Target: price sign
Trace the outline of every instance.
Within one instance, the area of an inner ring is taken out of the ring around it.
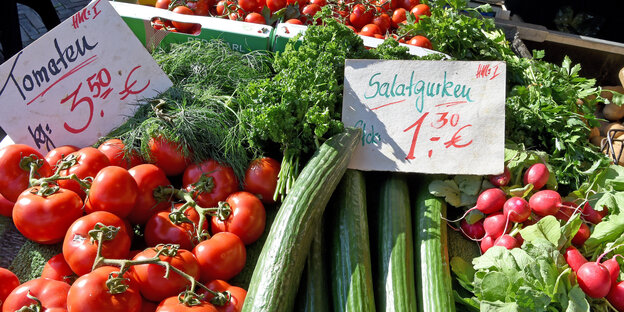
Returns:
[[[506,67],[504,62],[417,61],[346,60],[342,117],[345,125],[363,129],[362,141],[352,157],[349,168],[363,170],[458,174],[496,174],[503,171],[504,158],[505,84]]]
[[[90,4],[43,36],[0,66],[0,125],[14,142],[30,145],[45,153],[57,146],[69,144],[81,147],[93,144],[99,138],[123,122],[137,108],[136,101],[154,96],[168,89],[172,83],[116,12],[107,0],[94,0]]]

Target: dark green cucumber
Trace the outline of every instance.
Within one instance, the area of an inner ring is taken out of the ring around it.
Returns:
[[[417,310],[417,301],[415,288],[413,243],[409,194],[406,176],[398,173],[390,173],[383,176],[380,187],[377,222],[377,252],[376,277],[375,282],[377,307],[379,311],[402,311],[413,312]]]
[[[248,312],[277,311],[288,311],[292,310],[301,275],[314,233],[315,227],[320,220],[331,195],[345,172],[351,156],[361,137],[361,129],[347,128],[345,131],[332,137],[322,144],[304,167],[282,204],[275,220],[269,231],[268,237],[263,248],[253,274],[242,311]]]
[[[315,232],[311,245],[304,269],[303,275],[300,283],[296,301],[296,311],[307,312],[323,312],[330,311],[330,300],[329,289],[327,279],[327,271],[325,250],[327,249],[325,239],[323,222],[320,222]]]
[[[416,253],[419,312],[440,312],[455,311],[452,284],[448,254],[447,230],[446,223],[442,218],[446,213],[446,204],[444,200],[430,194],[428,187],[430,180],[426,176],[418,187],[414,215],[414,219],[416,235],[415,244]]]
[[[371,260],[370,251],[364,176],[362,172],[355,170],[347,170],[342,180],[333,195],[326,215],[329,226],[327,228],[329,239],[329,261],[333,308],[334,312],[353,311],[375,311],[375,304]]]

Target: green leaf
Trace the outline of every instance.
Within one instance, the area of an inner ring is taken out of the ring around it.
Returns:
[[[620,237],[624,232],[624,214],[621,210],[620,213],[616,214],[611,213],[601,222],[595,226],[592,233],[589,238],[585,243],[586,248],[592,250],[596,248],[600,245],[604,243],[613,241]]]
[[[461,192],[465,193],[469,195],[478,195],[481,187],[481,181],[484,179],[480,176],[474,175],[455,175],[454,180],[457,184]]]
[[[547,216],[539,220],[536,224],[535,224],[522,229],[520,232],[524,240],[530,242],[534,242],[541,239],[546,240],[557,246],[561,237],[560,225],[558,220],[553,216]]]
[[[574,285],[568,293],[569,300],[566,308],[566,312],[590,312],[590,306],[586,298],[585,294],[578,285]]]
[[[488,301],[506,301],[508,292],[510,285],[510,281],[504,273],[500,272],[491,272],[486,274],[483,278],[481,285],[481,298]]]
[[[447,180],[443,181],[439,180],[434,180],[429,184],[428,189],[431,194],[438,197],[444,197],[446,202],[455,207],[461,207],[460,191],[456,183],[452,180]]]
[[[458,279],[467,283],[472,283],[474,279],[474,275],[476,271],[474,269],[471,264],[466,261],[462,258],[457,256],[452,258],[450,262],[452,272],[458,277]]]
[[[547,294],[532,287],[522,286],[516,292],[516,300],[521,310],[526,311],[533,311],[537,312],[546,310],[551,301],[551,299]]]
[[[521,187],[515,186],[510,187],[512,188],[505,188],[507,193],[508,193],[512,196],[520,197],[524,198],[528,196],[529,193],[533,190],[534,186],[531,182]]]
[[[571,241],[578,231],[583,221],[580,218],[580,214],[576,214],[566,222],[561,229],[562,234],[558,244],[558,249],[560,250],[564,247],[570,245]]]
[[[519,308],[517,303],[513,302],[496,302],[482,301],[480,306],[480,310],[483,312],[512,312],[521,311]]]

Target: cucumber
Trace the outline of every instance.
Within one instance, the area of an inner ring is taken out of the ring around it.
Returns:
[[[327,216],[329,225],[328,229],[330,257],[329,265],[330,269],[333,308],[334,312],[351,311],[375,311],[375,306],[367,214],[365,180],[362,172],[355,170],[347,170],[333,196],[330,202]]]
[[[414,274],[414,258],[409,193],[406,176],[398,173],[390,173],[383,176],[379,188],[380,192],[377,210],[377,253],[376,270],[377,276],[375,280],[377,307],[379,311],[406,311],[413,312],[417,310],[417,303]]]
[[[324,312],[331,311],[329,307],[329,291],[326,274],[327,274],[325,259],[325,251],[326,247],[325,238],[323,234],[323,224],[322,220],[316,228],[304,269],[296,301],[296,311],[309,312]]]
[[[320,220],[331,195],[345,172],[351,155],[361,137],[361,129],[348,128],[343,132],[333,136],[321,145],[305,166],[283,202],[268,235],[253,273],[248,291],[242,311],[248,312],[277,311],[288,311],[292,310],[301,275],[314,233],[315,227]]]
[[[425,177],[416,192],[417,196],[415,206],[414,220],[416,232],[415,246],[416,252],[417,273],[419,312],[431,311],[440,312],[455,311],[448,252],[447,231],[446,222],[441,218],[446,215],[446,204],[444,200],[429,194],[428,186],[431,179]]]

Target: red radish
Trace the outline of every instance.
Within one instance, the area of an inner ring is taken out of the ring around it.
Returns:
[[[612,258],[607,260],[602,263],[608,270],[610,272],[611,280],[611,285],[616,285],[618,278],[620,274],[620,268],[619,264],[616,259],[617,255]]]
[[[607,299],[612,306],[620,312],[624,312],[624,281],[621,281],[612,287],[607,297]]]
[[[561,207],[569,207],[562,204],[561,197],[556,191],[550,190],[542,190],[532,195],[529,201],[529,206],[533,212],[540,216],[555,215],[559,211]]]
[[[589,237],[590,237],[591,233],[590,228],[585,223],[581,223],[581,225],[578,231],[575,235],[572,240],[572,243],[577,246],[582,246]]]
[[[491,188],[482,192],[478,197],[477,202],[475,207],[468,209],[462,217],[456,220],[450,222],[456,222],[465,218],[468,213],[476,209],[480,211],[485,214],[490,214],[502,210],[504,204],[506,200],[506,194],[502,189],[498,188]]]
[[[465,236],[467,236],[469,239],[476,240],[482,239],[485,235],[486,234],[483,225],[483,220],[478,221],[473,224],[469,224],[466,220],[462,220],[460,223],[460,227]]]
[[[574,272],[577,272],[580,267],[584,264],[587,263],[587,259],[582,255],[578,249],[573,246],[569,246],[565,251],[564,254],[564,258],[566,262]]]
[[[509,235],[505,234],[501,236],[494,242],[494,246],[500,246],[504,247],[509,250],[514,248],[517,247],[517,240],[513,237]]]
[[[506,186],[509,182],[511,178],[511,175],[509,170],[506,165],[504,168],[504,172],[500,174],[496,175],[490,176],[489,180],[492,185],[499,187]]]
[[[520,197],[510,197],[505,203],[503,207],[503,214],[508,217],[510,221],[518,223],[524,222],[529,218],[531,214],[531,210],[527,201]]]
[[[587,295],[593,298],[600,298],[604,297],[609,293],[611,286],[611,276],[609,271],[605,266],[598,262],[587,262],[580,267],[577,271],[577,279],[580,287],[585,293]]]
[[[533,184],[533,189],[538,190],[545,186],[549,178],[550,173],[547,167],[542,163],[536,163],[528,168],[525,172],[523,178],[523,182],[525,185],[530,183]]]
[[[494,239],[488,235],[481,240],[480,245],[481,252],[484,253],[490,248],[494,245]]]
[[[583,207],[583,211],[581,217],[582,219],[587,221],[593,224],[597,224],[601,222],[603,217],[598,211],[594,210],[588,202],[587,201]]]
[[[519,232],[515,237],[515,238],[517,242],[517,246],[520,247],[523,245],[524,241],[524,240],[521,234]]]
[[[499,237],[505,233],[509,233],[510,227],[508,227],[509,223],[506,217],[502,213],[498,212],[490,215],[485,218],[483,224],[486,235],[495,239]]]
[[[573,202],[563,202],[562,205],[566,205],[561,207],[560,207],[559,211],[554,215],[557,219],[561,220],[568,221],[576,211],[577,205]]]

